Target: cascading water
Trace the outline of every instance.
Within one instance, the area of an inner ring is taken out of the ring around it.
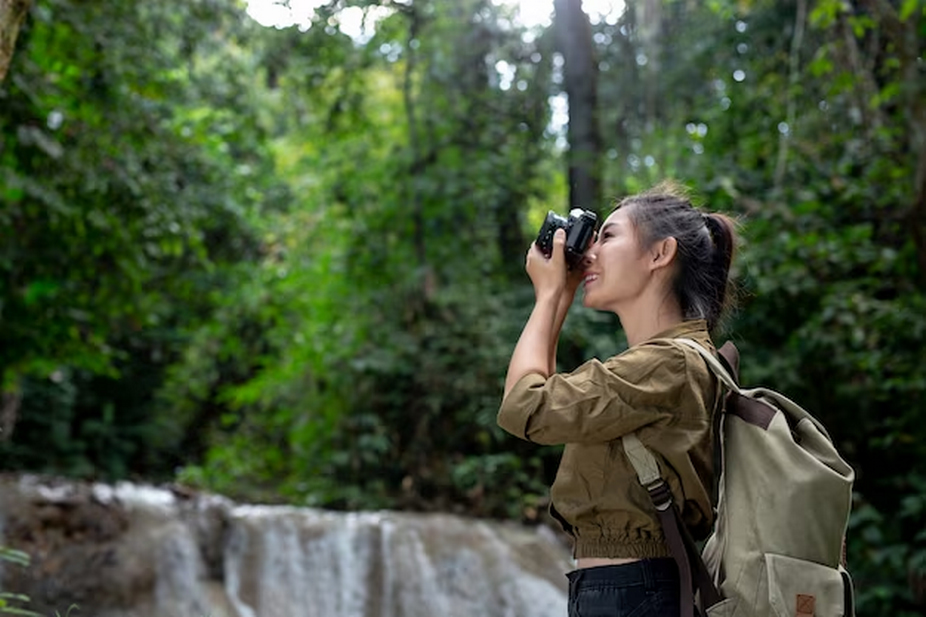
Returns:
[[[237,505],[225,499],[130,484],[91,485],[12,477],[0,479],[0,543],[31,553],[34,562],[28,569],[0,564],[0,589],[31,595],[33,609],[49,615],[77,604],[80,616],[107,617],[517,617],[563,617],[566,613],[566,572],[573,566],[567,551],[550,531],[450,515],[389,512],[339,513],[306,508]]]

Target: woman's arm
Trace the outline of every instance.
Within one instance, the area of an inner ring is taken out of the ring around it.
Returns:
[[[570,373],[555,373],[547,377],[536,374],[528,374],[515,384],[502,402],[497,417],[499,426],[512,435],[538,444],[599,443],[612,440],[646,426],[657,424],[669,426],[680,421],[679,409],[693,409],[688,402],[696,400],[714,404],[705,400],[699,378],[692,369],[701,365],[687,362],[686,353],[678,343],[662,340],[635,346],[603,363],[593,358]],[[709,421],[694,421],[698,431]]]
[[[552,338],[552,344],[550,348],[550,356],[548,363],[551,374],[556,372],[556,357],[558,340],[561,330],[578,288],[584,277],[584,270],[580,268],[575,270],[568,272],[566,278],[566,285],[564,291],[561,295],[559,300],[551,334]]]
[[[555,370],[555,361],[551,363],[551,357],[555,355],[555,345],[558,329],[554,328],[557,317],[557,310],[560,298],[555,295],[547,295],[537,298],[530,316],[520,336],[509,363],[504,390],[505,397],[520,379],[530,373],[537,373],[548,378]]]
[[[504,395],[506,396],[517,382],[527,374],[536,373],[548,378],[555,370],[555,355],[556,341],[571,299],[562,307],[567,281],[564,251],[565,231],[560,229],[554,233],[552,256],[547,259],[535,245],[531,246],[526,259],[526,269],[533,283],[535,292],[535,305],[512,354],[506,377]]]

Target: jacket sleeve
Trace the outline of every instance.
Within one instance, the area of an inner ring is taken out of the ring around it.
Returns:
[[[555,374],[548,378],[536,373],[529,374],[520,379],[502,402],[497,419],[499,425],[514,436],[539,444],[586,443],[609,441],[656,423],[671,425],[678,420],[673,412],[691,392],[684,351],[669,342],[653,341],[633,347],[603,363],[595,359],[588,361],[572,373]]]

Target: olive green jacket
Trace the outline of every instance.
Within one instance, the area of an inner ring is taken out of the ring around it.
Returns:
[[[551,512],[574,539],[574,557],[646,558],[671,556],[649,497],[624,454],[620,437],[633,431],[654,454],[680,508],[683,519],[696,538],[705,537],[713,521],[712,491],[712,415],[721,393],[716,379],[696,351],[670,339],[687,337],[715,351],[704,320],[692,320],[680,324],[603,362],[593,359],[569,374],[555,374],[548,378],[534,372],[521,378],[503,401],[498,413],[498,424],[512,435],[539,444],[566,444],[551,492]]]

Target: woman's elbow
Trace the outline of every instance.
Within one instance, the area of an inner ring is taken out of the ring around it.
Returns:
[[[507,409],[503,404],[499,410],[496,419],[497,425],[506,432],[525,441],[527,437],[524,431],[525,425],[520,420],[517,414],[511,413],[511,410]]]

